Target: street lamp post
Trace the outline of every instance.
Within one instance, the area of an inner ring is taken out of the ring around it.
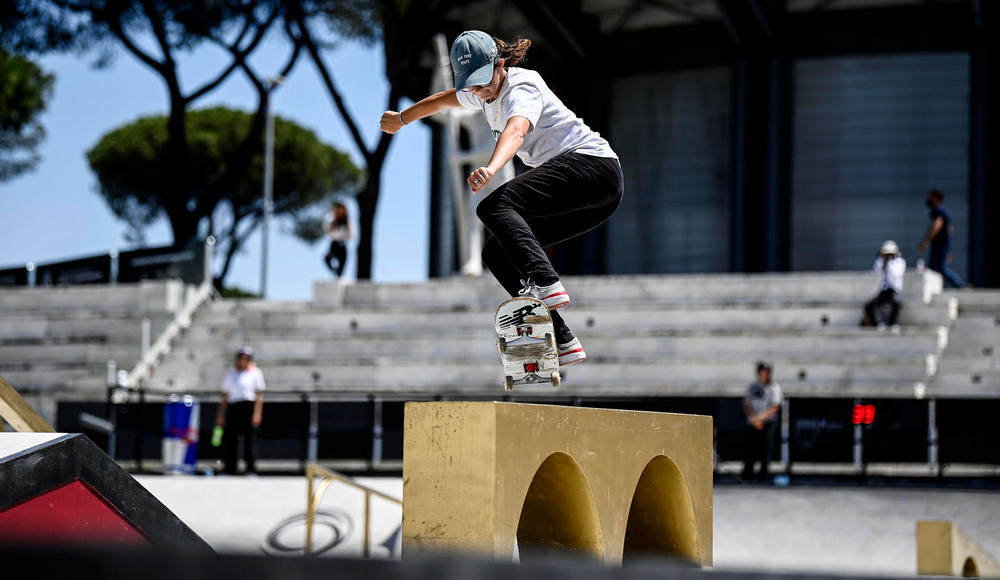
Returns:
[[[274,144],[274,116],[270,108],[270,93],[273,88],[282,83],[284,78],[279,76],[268,80],[267,100],[265,104],[266,127],[265,132],[265,151],[263,185],[263,209],[260,293],[261,298],[266,298],[267,286],[268,254],[270,222],[273,210],[273,182]]]
[[[265,150],[263,188],[263,218],[260,292],[261,298],[266,298],[268,259],[268,252],[270,221],[273,208],[273,143],[274,119],[272,114],[268,111],[266,119]]]

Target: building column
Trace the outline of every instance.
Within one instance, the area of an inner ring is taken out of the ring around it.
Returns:
[[[969,198],[969,281],[977,286],[1000,287],[1000,229],[991,221],[1000,215],[1000,104],[1000,43],[989,34],[995,27],[1000,10],[991,2],[976,2],[976,28],[970,56],[970,171]]]

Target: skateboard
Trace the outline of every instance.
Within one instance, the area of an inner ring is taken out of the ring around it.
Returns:
[[[497,335],[497,345],[500,353],[504,371],[504,387],[509,391],[516,385],[550,382],[553,387],[558,387],[560,383],[558,352],[556,347],[552,317],[544,303],[534,298],[522,296],[505,301],[498,307],[495,318],[495,328]]]

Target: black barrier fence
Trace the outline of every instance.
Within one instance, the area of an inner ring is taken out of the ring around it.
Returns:
[[[853,464],[861,474],[870,463],[905,464],[959,464],[1000,465],[1000,433],[994,428],[993,418],[1000,414],[1000,400],[833,399],[791,398],[785,402],[781,423],[783,436],[776,438],[772,456],[776,462],[784,457],[789,471],[795,463],[821,464]],[[317,401],[304,395],[301,401],[266,402],[259,440],[261,460],[297,461],[302,469],[310,461],[348,461],[373,467],[397,465],[402,458],[404,400],[371,396],[356,400]],[[56,428],[62,432],[85,432],[102,448],[110,447],[109,435],[91,432],[80,422],[80,413],[110,417],[116,425],[114,446],[116,459],[138,462],[161,459],[164,402],[134,402],[113,406],[97,402],[60,402]],[[620,399],[592,398],[517,400],[523,402],[646,411],[686,413],[712,416],[715,430],[715,453],[719,462],[742,462],[747,426],[740,398],[675,397]],[[199,459],[206,460],[221,459],[221,450],[210,445],[219,400],[200,396]]]
[[[19,268],[12,268],[0,270],[0,286],[24,286],[28,285],[29,279],[29,270],[25,267]]]
[[[148,279],[179,279],[191,284],[201,283],[204,279],[212,241],[199,240],[188,244],[136,249],[122,252],[113,251],[103,254],[37,265],[29,262],[24,267],[0,269],[0,286],[53,286],[86,284],[133,283]]]
[[[121,252],[118,257],[118,282],[136,282],[147,279],[180,279],[190,283],[200,283],[204,275],[205,243],[198,243],[185,246],[171,246],[141,249]]]
[[[35,284],[41,286],[93,284],[109,284],[112,280],[112,256],[107,254],[47,264],[37,266],[35,270]]]

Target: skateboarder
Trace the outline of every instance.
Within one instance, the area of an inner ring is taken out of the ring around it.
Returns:
[[[623,190],[623,176],[618,157],[604,138],[590,128],[558,99],[537,72],[519,67],[532,41],[523,38],[510,45],[481,31],[464,31],[453,43],[450,54],[456,87],[430,96],[399,112],[385,111],[380,122],[381,130],[393,134],[408,124],[449,108],[465,107],[482,111],[497,141],[488,165],[474,169],[466,180],[473,194],[479,192],[515,154],[531,169],[497,188],[479,203],[476,213],[491,234],[483,246],[482,260],[510,295],[527,294],[541,299],[552,312],[560,365],[572,364],[586,359],[583,347],[556,310],[569,304],[571,299],[542,248],[577,237],[605,222],[619,206]]]

